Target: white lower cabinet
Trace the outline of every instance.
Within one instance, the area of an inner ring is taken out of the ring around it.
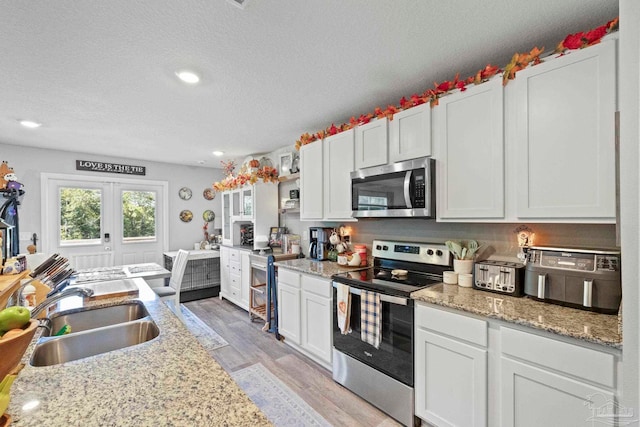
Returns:
[[[290,343],[300,344],[300,308],[301,304],[300,299],[300,274],[279,268],[278,273],[277,291],[278,305],[278,329],[280,334]]]
[[[568,426],[581,426],[590,424],[595,421],[617,426],[613,413],[606,413],[617,408],[616,386],[616,366],[618,358],[613,354],[592,349],[506,327],[500,327],[501,352],[499,361],[501,380],[502,406],[501,417],[503,426],[531,427],[547,425]]]
[[[618,401],[621,374],[621,354],[619,350],[587,343],[492,319],[484,319],[449,309],[418,303],[416,307],[415,390],[415,415],[434,426],[501,426],[505,427],[580,426],[602,423],[609,425],[618,425],[617,412],[621,411]]]
[[[244,309],[248,311],[249,305],[250,267],[249,252],[244,250],[234,249],[229,247],[221,246],[220,249],[221,261],[220,265],[221,273],[221,287],[219,297],[226,299]]]
[[[332,286],[330,280],[303,274],[280,268],[278,272],[278,325],[279,333],[286,339],[283,341],[327,368],[331,370],[332,356]]]
[[[415,412],[417,416],[436,426],[487,426],[487,373],[486,322],[460,316],[441,310],[419,305],[416,307],[415,358]],[[466,341],[468,331],[480,331],[472,338],[474,342]]]

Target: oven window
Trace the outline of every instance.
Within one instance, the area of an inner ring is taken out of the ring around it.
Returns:
[[[336,307],[334,303],[333,329],[334,346],[337,350],[350,356],[408,385],[413,387],[413,307],[393,304],[386,302],[381,303],[382,321],[381,325],[382,335],[381,345],[378,349],[361,340],[360,313],[360,296],[351,294],[351,315],[350,319],[351,333],[342,336],[337,325]],[[334,302],[338,299],[334,288]]]
[[[352,180],[352,205],[353,210],[361,210],[403,209],[407,208],[404,196],[404,181],[406,172],[399,172],[384,175]]]

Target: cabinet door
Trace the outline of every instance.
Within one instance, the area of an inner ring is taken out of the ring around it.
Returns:
[[[296,344],[300,344],[300,289],[283,283],[279,279],[277,288],[278,300],[278,325],[279,333],[288,340]]]
[[[416,333],[415,358],[415,411],[417,416],[430,423],[440,426],[487,426],[487,351],[422,329],[417,328]]]
[[[241,298],[240,298],[242,307],[248,310],[249,306],[249,290],[251,283],[251,274],[250,253],[247,251],[240,251],[241,265],[241,280],[240,284]]]
[[[223,192],[221,197],[222,209],[222,243],[225,245],[232,245],[231,228],[231,192]]]
[[[504,143],[503,120],[503,90],[501,79],[497,78],[489,82],[472,87],[465,91],[443,97],[432,111],[433,116],[434,143],[437,154],[437,205],[438,219],[456,219],[491,218],[500,219],[504,217]]]
[[[618,404],[612,393],[569,378],[503,357],[500,362],[501,366],[502,390],[501,389],[502,426],[506,427],[573,426],[583,426],[591,423],[617,425],[615,418],[606,416],[608,411],[614,411]]]
[[[389,160],[391,163],[423,157],[431,155],[431,106],[427,103],[400,112],[394,115],[393,119],[389,124]]]
[[[350,174],[354,168],[354,130],[352,129],[327,138],[323,142],[324,160],[324,219],[352,219],[351,193],[351,181]]]
[[[323,217],[323,141],[317,141],[300,148],[300,220],[321,220]]]
[[[302,288],[301,303],[301,343],[302,347],[322,360],[330,364],[332,360],[332,302],[333,290],[331,281],[316,277],[301,275],[301,284]]]
[[[519,218],[595,218],[615,220],[615,132],[614,115],[616,108],[616,62],[615,39],[600,44],[551,60],[517,73],[516,79],[512,82],[515,100],[518,191],[517,214]]]
[[[355,170],[359,169],[369,167],[387,164],[388,160],[387,152],[388,138],[388,120],[385,118],[373,121],[367,124],[355,127]]]
[[[221,289],[221,293],[227,295],[230,291],[230,286],[229,253],[229,249],[225,247],[220,247],[220,273]]]
[[[233,190],[231,193],[231,215],[232,221],[238,220],[242,220],[242,212],[243,214],[242,207],[243,209],[242,200],[242,194],[241,190]]]
[[[254,209],[253,186],[245,186],[240,190],[240,199],[242,207],[241,206],[242,211],[241,216],[243,220],[254,220]]]

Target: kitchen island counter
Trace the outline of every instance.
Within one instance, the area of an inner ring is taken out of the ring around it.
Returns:
[[[214,359],[207,352],[164,303],[160,302],[143,279],[134,279],[140,290],[139,297],[122,297],[85,302],[79,297],[66,297],[64,309],[79,306],[113,305],[129,299],[140,299],[159,328],[160,335],[149,342],[87,358],[48,367],[33,367],[28,364],[28,358],[33,350],[38,333],[24,356],[25,366],[12,386],[10,406],[7,411],[12,417],[14,426],[129,425],[141,426],[186,425],[270,425],[265,416]]]
[[[421,301],[468,312],[474,314],[547,331],[560,335],[620,349],[622,348],[622,336],[618,315],[606,315],[542,302],[524,297],[520,298],[496,294],[469,288],[464,288],[457,285],[438,284],[415,292],[411,296],[414,300]]]

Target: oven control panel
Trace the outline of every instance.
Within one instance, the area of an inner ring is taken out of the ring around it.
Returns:
[[[438,265],[447,266],[451,265],[451,257],[446,245],[435,243],[414,243],[379,240],[374,240],[372,246],[372,255],[377,258],[381,258]]]

